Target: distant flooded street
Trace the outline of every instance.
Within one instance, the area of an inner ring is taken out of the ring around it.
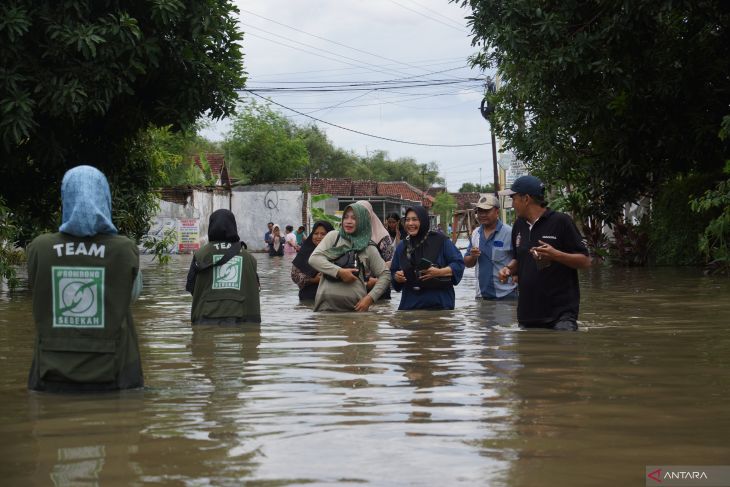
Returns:
[[[700,269],[596,269],[581,273],[582,299],[580,332],[522,331],[515,326],[515,304],[474,301],[474,270],[468,269],[457,291],[457,309],[452,312],[396,312],[400,294],[365,314],[315,314],[298,303],[296,286],[289,280],[290,259],[256,254],[262,286],[261,328],[223,329],[190,326],[190,296],[182,290],[191,256],[176,256],[168,268],[149,263],[151,256],[142,256],[145,289],[134,309],[147,387],[143,391],[77,396],[30,393],[26,388],[34,335],[29,290],[0,291],[0,458],[2,485],[286,485],[452,485],[529,486],[644,485],[644,465],[730,465],[730,279],[703,277]]]

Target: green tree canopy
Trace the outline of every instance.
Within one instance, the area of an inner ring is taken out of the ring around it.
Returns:
[[[172,125],[175,129],[190,125],[205,113],[215,118],[232,113],[238,96],[235,90],[242,87],[245,81],[240,44],[242,37],[236,26],[236,7],[228,0],[159,0],[148,2],[125,0],[9,0],[0,4],[0,111],[2,115],[0,122],[0,192],[25,226],[51,227],[59,200],[58,187],[62,175],[68,168],[80,164],[95,165],[123,187],[129,195],[147,195],[151,189],[150,165],[131,156],[136,146],[147,144],[136,140],[148,127]]]
[[[458,192],[469,192],[490,193],[494,193],[494,187],[493,183],[483,184],[485,185],[480,185],[477,183],[465,182],[467,183],[463,183]]]
[[[307,166],[309,159],[305,142],[298,134],[294,124],[284,116],[267,105],[252,102],[243,107],[233,122],[233,126],[226,139],[225,148],[233,175],[251,183],[264,183],[299,176]]]
[[[439,166],[434,162],[422,164],[409,157],[391,159],[386,151],[377,150],[364,157],[337,147],[330,141],[325,132],[315,125],[300,126],[266,104],[250,102],[240,111],[226,140],[225,149],[233,174],[247,182],[260,183],[295,177],[344,178],[379,181],[406,181],[419,188],[427,188],[434,184],[444,184],[444,180],[439,174]]]
[[[434,214],[436,214],[440,216],[442,222],[449,224],[452,220],[454,211],[457,207],[457,203],[454,197],[449,192],[441,192],[434,199],[432,210]]]
[[[350,151],[335,147],[328,138],[325,132],[316,125],[308,125],[303,127],[297,127],[297,132],[304,142],[306,146],[309,157],[309,161],[306,168],[306,172],[303,176],[308,177],[310,176],[327,178],[344,177],[361,161],[360,157]]]
[[[434,184],[444,184],[444,180],[439,174],[438,164],[434,162],[420,164],[412,157],[403,157],[394,160],[390,159],[387,152],[378,150],[368,157],[362,159],[351,171],[352,177],[359,179],[365,179],[379,181],[405,181],[414,186],[425,190]]]
[[[719,173],[730,146],[718,138],[720,124],[730,105],[730,10],[724,0],[697,0],[682,2],[667,0],[638,0],[633,2],[571,1],[544,3],[531,0],[455,0],[473,10],[470,19],[475,44],[482,49],[473,58],[474,65],[496,68],[503,86],[490,98],[496,105],[495,128],[519,158],[525,161],[531,170],[556,186],[582,190],[586,212],[611,221],[625,204],[653,191],[676,172],[707,171]]]

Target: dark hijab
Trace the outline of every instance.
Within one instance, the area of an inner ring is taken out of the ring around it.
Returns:
[[[412,237],[409,233],[404,240],[406,257],[410,261],[412,266],[416,268],[418,263],[423,256],[429,245],[437,244],[436,242],[430,243],[429,235],[436,235],[436,232],[430,232],[430,220],[428,214],[428,210],[422,206],[409,207],[406,211],[406,217],[410,211],[415,212],[420,222],[418,234]]]
[[[308,261],[313,251],[315,250],[316,246],[313,242],[312,238],[315,231],[318,227],[322,227],[326,230],[326,234],[335,229],[329,222],[323,221],[317,221],[314,225],[308,237],[303,242],[299,251],[294,259],[293,258],[292,264],[298,268],[302,272],[310,277],[315,276],[318,272],[309,265]]]
[[[394,212],[387,215],[386,220],[392,219],[397,222],[395,230],[391,230],[389,225],[385,226],[393,242],[396,242],[397,239],[401,239],[405,238],[404,230],[400,215]]]
[[[234,214],[230,210],[224,209],[219,209],[212,213],[209,220],[208,235],[209,242],[227,242],[234,243],[240,241],[237,231],[237,227]]]

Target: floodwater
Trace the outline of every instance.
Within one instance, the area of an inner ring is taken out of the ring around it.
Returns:
[[[262,485],[369,485],[612,486],[643,485],[645,465],[730,465],[730,279],[705,277],[696,269],[595,269],[581,273],[582,295],[581,330],[575,333],[517,329],[514,304],[478,302],[473,299],[473,270],[468,269],[457,291],[457,309],[452,312],[396,312],[399,296],[365,314],[316,314],[298,303],[295,286],[289,279],[290,260],[257,254],[262,285],[262,326],[242,330],[190,327],[190,297],[182,291],[190,256],[179,256],[166,269],[149,263],[150,256],[142,256],[146,291],[134,308],[147,386],[144,390],[82,396],[30,393],[25,389],[34,333],[28,289],[0,293],[0,476],[2,485]]]

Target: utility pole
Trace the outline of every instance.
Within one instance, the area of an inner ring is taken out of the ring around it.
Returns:
[[[498,168],[497,163],[497,158],[496,139],[493,124],[493,119],[495,107],[489,101],[488,97],[496,92],[496,86],[491,77],[487,77],[486,82],[486,89],[487,93],[481,102],[480,109],[482,115],[485,120],[487,120],[490,126],[494,180],[494,194],[497,195],[500,189]]]

